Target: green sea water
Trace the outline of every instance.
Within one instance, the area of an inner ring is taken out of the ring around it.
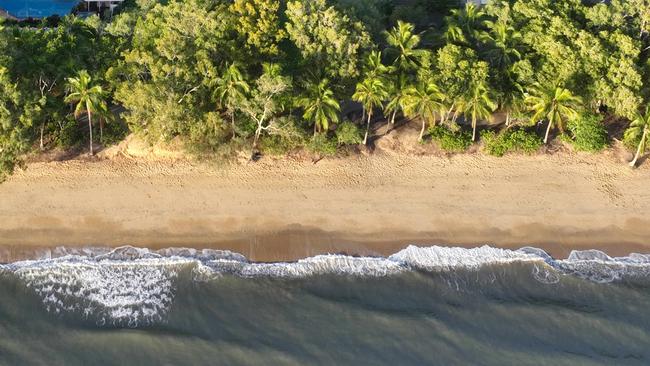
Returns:
[[[229,252],[187,250],[155,252],[131,248],[91,254],[68,253],[62,257],[8,264],[0,268],[0,364],[5,365],[646,365],[650,363],[650,259],[643,255],[612,259],[600,252],[576,252],[567,260],[555,260],[536,250],[508,251],[486,247],[474,249],[420,248],[411,247],[388,258],[360,258],[340,256],[320,256],[293,263],[250,263],[241,256]]]

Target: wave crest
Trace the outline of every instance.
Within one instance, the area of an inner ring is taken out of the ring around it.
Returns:
[[[632,254],[626,257],[613,258],[597,250],[575,251],[566,259],[557,261],[541,249],[529,247],[511,250],[483,246],[471,249],[433,246],[429,247],[410,246],[388,257],[357,257],[342,255],[321,255],[285,263],[252,263],[241,254],[220,250],[181,248],[154,250],[126,246],[114,249],[98,248],[69,249],[59,248],[47,253],[44,259],[0,265],[0,271],[12,273],[22,280],[40,296],[47,310],[56,314],[77,313],[102,325],[127,326],[140,326],[163,321],[173,302],[181,271],[188,270],[193,281],[205,281],[224,275],[245,277],[301,278],[326,274],[372,277],[389,276],[409,271],[445,272],[476,271],[487,266],[501,266],[517,262],[529,264],[532,278],[542,283],[550,285],[557,283],[566,275],[601,283],[632,279],[650,279],[650,255]]]

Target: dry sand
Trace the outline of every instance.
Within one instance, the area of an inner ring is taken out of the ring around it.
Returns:
[[[90,162],[77,160],[30,164],[26,170],[17,172],[0,186],[0,262],[31,256],[45,248],[60,246],[110,246],[129,245],[155,247],[179,246],[231,249],[259,261],[292,260],[320,253],[346,252],[353,254],[388,255],[409,244],[436,244],[470,246],[488,244],[504,247],[539,246],[559,257],[566,256],[571,249],[599,248],[613,255],[650,251],[650,170],[647,166],[633,170],[609,153],[594,155],[590,154],[560,153],[531,156],[515,155],[499,158],[476,154],[455,155],[451,157],[407,154],[378,150],[372,156],[357,155],[342,159],[324,159],[319,162],[265,159],[254,163],[217,167],[185,161],[154,161],[150,159],[119,157]]]

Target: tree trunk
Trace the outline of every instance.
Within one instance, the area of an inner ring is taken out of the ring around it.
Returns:
[[[549,119],[547,129],[545,134],[544,143],[545,144],[547,144],[548,139],[552,124],[550,120]]]
[[[232,138],[234,138],[236,134],[235,131],[235,127],[234,112],[232,112],[230,113],[231,117],[231,124],[232,134]]]
[[[455,123],[456,123],[458,116],[458,112],[456,111],[454,111],[454,114],[452,118],[452,122]]]
[[[476,140],[476,133],[477,121],[475,117],[472,120],[472,126],[473,130],[472,137],[472,141],[475,142]]]
[[[447,112],[446,112],[442,121],[441,122],[446,124],[449,119],[449,115],[450,116],[455,106],[455,102],[453,102],[451,106]]]
[[[367,124],[364,138],[363,143],[365,146],[367,143],[369,132],[370,122],[372,115],[372,111],[368,111],[368,113]]]
[[[506,126],[509,127],[510,125],[510,114],[508,111],[506,114]]]
[[[91,113],[89,109],[87,109],[88,120],[89,132],[89,137],[90,137],[89,141],[89,145],[90,155],[94,155],[93,144],[93,137],[92,126]]]
[[[254,138],[252,146],[252,150],[251,157],[254,154],[257,147],[258,141],[261,134],[262,129],[262,125],[260,124],[259,124],[254,136]]]
[[[643,132],[642,137],[633,160],[628,164],[632,167],[635,167],[638,159],[643,151],[647,136],[647,130],[645,127]]]
[[[319,129],[318,128],[318,124],[315,120],[314,122],[314,128],[313,135],[316,136],[316,133],[317,135]]]
[[[40,149],[41,151],[44,150],[44,143],[43,139],[44,131],[44,122],[42,122],[40,130]]]
[[[423,141],[423,138],[426,125],[426,122],[424,118],[422,118],[422,125],[418,141],[421,142]]]
[[[393,111],[390,122],[391,126],[394,126],[396,116],[397,112],[397,110]]]

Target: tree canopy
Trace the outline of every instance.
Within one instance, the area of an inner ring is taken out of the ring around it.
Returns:
[[[118,118],[127,130],[141,135],[151,142],[180,138],[192,151],[197,145],[210,151],[276,145],[284,149],[307,144],[315,130],[322,147],[334,141],[338,123],[353,131],[353,123],[366,128],[366,143],[373,123],[392,123],[403,116],[422,122],[422,127],[440,121],[452,131],[484,128],[477,122],[490,119],[493,113],[505,113],[507,126],[544,124],[547,142],[550,130],[581,121],[599,121],[615,119],[632,122],[630,131],[639,131],[638,117],[650,102],[650,0],[615,0],[597,3],[578,0],[491,0],[487,6],[456,6],[456,1],[399,3],[383,0],[135,0],[124,3],[113,17],[80,19],[72,15],[55,22],[44,20],[42,24],[10,22],[0,25],[0,165],[0,171],[9,171],[22,155],[35,147],[93,145],[88,129],[101,119],[90,116],[88,126],[75,119],[70,78],[82,79],[81,70],[86,70],[93,86],[101,87],[104,106],[122,111]],[[595,118],[577,118],[582,115],[599,115]]]

